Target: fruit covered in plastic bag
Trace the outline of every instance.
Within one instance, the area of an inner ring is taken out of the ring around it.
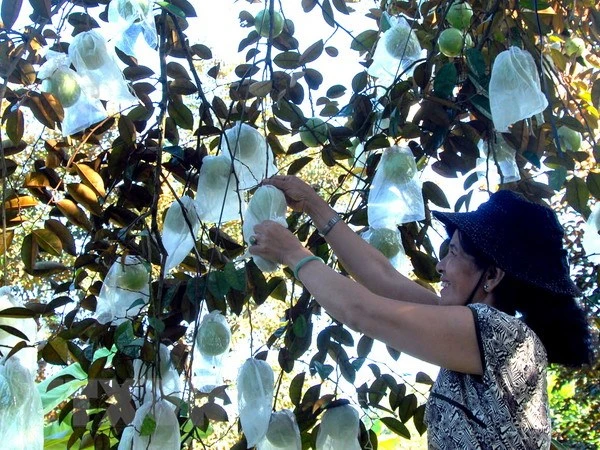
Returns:
[[[149,299],[150,285],[150,271],[146,263],[136,256],[128,255],[123,258],[118,258],[110,268],[105,278],[98,296],[95,316],[97,321],[103,324],[110,323],[117,325],[130,318],[136,317]]]
[[[18,318],[0,317],[0,325],[14,328],[27,336],[29,345],[35,344],[37,336],[37,324],[33,318]],[[10,358],[13,359],[19,359],[24,366],[33,372],[37,371],[37,349],[33,346],[22,349]],[[22,341],[23,339],[14,335],[3,329],[0,329],[0,352],[6,356],[16,344]],[[11,287],[6,286],[0,288],[0,311],[10,308],[21,306],[16,297],[13,295]]]
[[[180,450],[181,442],[179,424],[172,404],[164,399],[160,399],[154,402],[150,399],[143,404],[137,411],[132,422],[124,431],[117,450]]]
[[[405,18],[400,16],[390,16],[387,12],[383,12],[382,23],[389,23],[389,28],[384,31],[378,42],[373,58],[373,63],[369,66],[368,71],[369,75],[379,78],[381,84],[386,85],[390,83],[398,76],[402,74],[407,77],[411,75],[414,67],[413,63],[421,57],[422,50],[415,32]]]
[[[271,185],[263,185],[258,188],[250,200],[249,204],[244,216],[243,231],[244,241],[250,245],[250,239],[254,234],[254,227],[266,220],[271,220],[276,222],[287,228],[287,222],[285,217],[287,209],[286,201],[283,192]],[[259,256],[253,255],[254,261],[261,271],[268,272],[275,271],[278,267],[277,263],[265,259]]]
[[[23,366],[18,358],[13,357],[0,361],[0,439],[2,439],[2,448],[14,450],[42,450],[44,446],[44,418],[41,397],[35,385],[34,376],[35,372]]]
[[[479,144],[480,157],[476,161],[478,176],[480,180],[487,178],[487,182],[491,185],[498,185],[502,183],[508,183],[520,180],[520,174],[515,158],[516,152],[505,140],[500,133],[496,133],[488,140],[481,140]]]
[[[265,361],[249,358],[245,362],[240,369],[237,380],[238,402],[239,416],[242,429],[246,438],[248,448],[256,446],[263,438],[267,432],[270,421],[274,389],[274,374],[269,364]]]
[[[226,222],[232,220],[239,219],[240,215],[240,203],[243,211],[245,206],[243,200],[237,191],[237,181],[232,171],[231,160],[224,155],[212,156],[208,155],[203,158],[200,170],[197,188],[196,201],[198,208],[199,220],[218,223]]]
[[[357,411],[351,406],[347,404],[340,406],[334,407],[327,409],[323,415],[317,436],[316,445],[316,450],[361,450],[358,439],[359,431],[359,416]]]
[[[525,119],[540,113],[547,107],[548,102],[540,87],[540,80],[536,65],[531,53],[513,46],[498,54],[493,64],[489,86],[490,109],[495,129],[500,132],[507,132],[509,126],[520,120]]]
[[[600,264],[600,202],[597,202],[587,220],[584,228],[584,232],[582,240],[582,244],[589,261],[595,264]]]
[[[64,111],[64,116],[61,123],[62,135],[68,136],[81,131],[107,118],[107,113],[98,99],[90,97],[84,88],[85,84],[77,73],[69,68],[71,61],[67,55],[50,51],[47,55],[47,61],[39,68],[38,77],[42,80],[42,90],[51,94],[61,103]]]
[[[378,249],[390,262],[397,270],[403,273],[408,271],[406,269],[409,263],[408,259],[406,256],[402,242],[401,234],[397,227],[392,228],[370,228],[362,234],[362,237],[374,247]]]
[[[277,171],[274,161],[274,156],[265,139],[258,130],[247,124],[239,122],[225,132],[222,143],[223,155],[229,159],[234,161],[234,170],[239,182],[239,189],[245,190],[253,187],[259,184],[263,179],[274,175]]]
[[[89,96],[94,98],[122,103],[132,104],[138,101],[130,91],[127,83],[113,55],[109,54],[105,38],[95,30],[78,33],[73,39],[68,50],[69,56],[81,79]]]
[[[113,0],[109,3],[108,12],[108,22],[113,25],[114,31],[114,35],[118,37],[115,46],[125,53],[131,56],[136,56],[136,48],[142,40],[151,48],[156,48],[158,42],[156,28],[153,11],[153,0]]]
[[[159,344],[159,365],[144,362],[140,359],[133,360],[134,378],[133,395],[138,404],[142,404],[146,398],[153,396],[153,398],[170,397],[177,397],[181,398],[183,394],[183,388],[180,376],[176,369],[171,362],[170,352],[167,346]]]
[[[265,436],[257,446],[257,450],[301,450],[302,446],[300,432],[294,414],[288,409],[272,413],[267,431]]]
[[[200,226],[200,222],[197,214],[195,201],[191,198],[187,196],[182,196],[171,204],[165,216],[163,227],[162,242],[167,252],[167,259],[165,265],[165,270],[167,271],[180,264],[193,248]]]
[[[194,377],[194,386],[204,392],[209,392],[215,387],[222,384],[221,372],[223,360],[229,350],[231,339],[231,331],[226,319],[218,310],[214,310],[203,317],[198,329],[195,348],[196,352],[193,363]]]
[[[378,165],[368,196],[367,210],[369,226],[375,228],[395,228],[396,225],[425,219],[425,214],[423,196],[421,190],[421,183],[417,177],[417,167],[411,149],[393,146],[385,149]]]

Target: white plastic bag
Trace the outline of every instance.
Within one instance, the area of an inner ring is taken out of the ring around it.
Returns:
[[[78,73],[81,77],[85,90],[90,97],[120,103],[132,104],[137,102],[136,98],[130,91],[126,81],[113,55],[109,54],[104,36],[94,30],[77,33],[69,47],[69,56]]]
[[[248,448],[256,446],[263,438],[267,432],[271,415],[274,390],[274,374],[269,364],[265,361],[249,358],[242,366],[238,375],[237,382],[239,416],[242,429],[246,438]]]
[[[239,189],[245,190],[253,187],[259,184],[263,179],[274,175],[277,171],[274,162],[274,156],[264,137],[256,129],[245,123],[238,122],[231,128],[225,131],[225,135],[222,142],[223,154],[229,159],[234,161],[234,170],[239,182]]]
[[[272,413],[266,435],[257,446],[257,450],[301,450],[302,446],[300,432],[294,414],[288,409]]]
[[[117,259],[110,268],[105,278],[98,296],[95,316],[97,321],[103,324],[110,323],[117,325],[130,318],[136,317],[149,299],[150,285],[150,274],[148,266],[138,256],[128,255],[123,258]]]
[[[137,411],[132,422],[124,431],[117,450],[179,450],[181,445],[180,433],[178,420],[171,403],[164,399],[160,399],[155,402],[151,400],[146,401]],[[148,435],[141,435],[142,428],[145,424],[145,429],[154,427],[154,431]],[[154,425],[148,425],[154,422]]]
[[[389,85],[396,77],[404,73],[404,77],[410,77],[414,69],[414,62],[421,58],[422,50],[416,34],[404,17],[400,16],[391,16],[385,11],[382,20],[387,20],[391,26],[381,35],[373,56],[373,62],[369,67],[367,73],[372,76],[379,78],[379,83],[385,86]]]
[[[13,359],[19,359],[24,366],[33,372],[37,371],[37,350],[34,345],[37,338],[37,324],[33,318],[16,318],[0,317],[0,325],[9,326],[18,330],[28,337],[28,342],[32,347],[23,348],[10,358]],[[22,341],[22,339],[0,328],[0,352],[6,356],[16,344]],[[5,286],[0,288],[0,311],[10,308],[21,306],[16,298],[12,293],[12,287]]]
[[[397,227],[392,228],[370,228],[362,234],[363,238],[382,253],[398,271],[404,273],[409,262],[402,243],[401,234]]]
[[[539,75],[533,58],[530,53],[513,46],[497,55],[493,64],[489,86],[489,96],[491,113],[495,129],[500,132],[508,132],[508,127],[518,121],[540,113],[548,106],[548,102],[541,89]]]
[[[152,364],[148,364],[140,359],[133,360],[134,378],[133,396],[138,405],[145,403],[145,399],[151,398],[175,397],[182,398],[183,394],[183,388],[180,376],[176,369],[171,363],[170,352],[167,346],[160,344],[159,349],[159,355],[160,363],[158,369]],[[176,405],[168,404],[173,407]]]
[[[42,450],[44,446],[44,419],[41,398],[34,381],[34,372],[23,366],[19,358],[11,358],[0,362],[0,439],[2,443],[2,448],[13,450]]]
[[[595,264],[600,264],[600,202],[597,202],[594,207],[585,224],[582,244],[589,261]]]
[[[231,331],[226,319],[219,311],[215,310],[204,316],[199,326],[198,332],[196,336],[196,353],[193,364],[194,368],[194,385],[203,392],[209,392],[215,387],[222,384],[221,371],[223,360],[229,350],[231,339]]]
[[[258,188],[251,199],[244,217],[243,234],[245,242],[249,244],[250,239],[254,234],[254,226],[266,220],[271,220],[276,222],[287,228],[286,216],[287,206],[283,192],[271,185],[263,185]],[[253,255],[254,262],[263,272],[274,272],[278,267],[277,263],[265,259],[259,256]]]
[[[183,260],[190,252],[194,246],[200,226],[200,222],[197,214],[195,201],[191,198],[187,196],[183,196],[173,202],[169,208],[164,219],[162,239],[163,244],[168,254],[165,266],[165,270],[167,271],[180,264]]]
[[[136,48],[142,40],[151,48],[156,48],[158,42],[153,10],[154,1],[150,0],[112,0],[109,5],[108,12],[108,21],[114,26],[114,35],[118,37],[115,46],[128,55],[136,57]]]
[[[243,212],[245,204],[242,198],[237,194],[237,182],[233,174],[231,164],[231,160],[224,155],[216,156],[205,156],[202,161],[198,182],[196,198],[199,219],[203,221],[221,223],[240,218],[240,204]]]
[[[327,409],[323,415],[317,436],[316,447],[317,450],[361,450],[358,439],[359,429],[359,418],[358,413],[351,405],[343,405]]]
[[[85,89],[85,84],[77,73],[69,68],[71,61],[67,55],[54,52],[47,52],[47,61],[39,68],[38,77],[43,80],[42,90],[53,94],[60,101],[64,111],[64,116],[61,125],[63,136],[68,136],[81,131],[107,118],[107,113],[99,100],[89,96]]]
[[[491,185],[496,186],[502,183],[508,183],[520,180],[520,173],[515,158],[516,152],[504,139],[500,133],[496,133],[487,141],[480,140],[479,145],[480,157],[476,160],[477,172],[479,180],[485,181],[487,174],[487,181]]]
[[[368,196],[367,210],[369,226],[375,228],[395,228],[396,225],[425,219],[424,202],[421,187],[421,183],[417,176],[416,162],[410,149],[393,146],[385,149],[378,166]]]

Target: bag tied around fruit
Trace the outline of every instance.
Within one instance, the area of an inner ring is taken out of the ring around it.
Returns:
[[[194,386],[203,392],[210,392],[213,388],[222,384],[221,372],[223,360],[229,350],[231,339],[231,331],[226,319],[217,309],[204,316],[199,326],[196,338],[196,344],[195,348],[196,352],[193,363],[194,381]]]
[[[166,213],[163,225],[162,242],[168,256],[165,265],[165,271],[168,271],[181,263],[194,247],[200,226],[200,222],[196,210],[196,203],[191,197],[183,195],[172,203]]]
[[[136,48],[144,43],[154,50],[157,47],[158,41],[156,28],[153,11],[153,6],[154,2],[151,0],[113,0],[109,3],[108,12],[108,22],[112,25],[113,31],[113,35],[118,37],[114,45],[120,50],[130,56],[137,57],[141,49]]]
[[[317,436],[316,445],[316,450],[337,450],[341,449],[348,450],[361,450],[358,439],[359,429],[359,416],[357,411],[351,406],[347,404],[327,409],[323,415]]]
[[[300,432],[294,415],[290,410],[286,409],[282,411],[272,412],[267,432],[265,436],[257,446],[257,450],[301,450],[302,446]]]
[[[258,188],[250,200],[248,207],[245,213],[243,227],[243,234],[245,242],[249,245],[250,238],[254,235],[254,226],[259,224],[266,220],[272,220],[287,228],[286,214],[287,208],[285,197],[282,191],[271,185],[263,185]],[[272,272],[278,269],[278,264],[256,255],[251,255],[259,269],[265,272]],[[251,256],[248,252],[245,256]]]
[[[380,161],[377,167],[368,196],[367,209],[369,227],[377,228],[388,228],[393,229],[396,225],[425,219],[425,213],[423,197],[421,189],[421,183],[417,176],[418,171],[412,151],[405,147],[393,146],[384,150]]]
[[[498,54],[493,64],[489,86],[490,109],[495,129],[500,132],[507,132],[509,126],[520,120],[528,118],[540,113],[548,106],[548,102],[541,89],[539,76],[535,62],[531,54],[525,50],[513,46]]]
[[[145,399],[150,397],[157,398],[162,398],[173,397],[182,398],[183,394],[183,387],[181,379],[177,370],[173,365],[171,361],[170,351],[166,345],[160,343],[159,350],[159,365],[151,364],[147,363],[140,359],[133,360],[134,380],[134,384],[132,390],[133,397],[137,405],[145,403]]]
[[[597,202],[594,207],[585,224],[582,244],[589,261],[595,264],[600,264],[600,202]]]
[[[505,140],[500,133],[495,132],[489,140],[481,140],[478,145],[481,156],[477,159],[476,163],[478,178],[488,183],[492,186],[500,185],[502,183],[507,183],[519,181],[520,177],[519,169],[515,160],[516,152]]]
[[[271,414],[274,390],[274,374],[269,364],[265,361],[250,358],[245,361],[240,370],[237,379],[238,403],[239,417],[243,432],[246,438],[247,444],[247,448],[251,448],[257,445],[263,438],[267,432],[269,425]]]
[[[381,252],[400,273],[408,273],[410,263],[406,255],[402,242],[401,233],[397,227],[391,228],[370,228],[360,235],[370,244]]]
[[[198,209],[199,220],[208,222],[221,223],[239,219],[240,215],[240,203],[243,211],[245,204],[240,195],[238,195],[237,182],[232,170],[231,160],[224,155],[213,156],[207,155],[202,160],[202,165],[200,169],[196,197],[196,201]]]
[[[155,402],[149,398],[136,412],[133,420],[129,426],[125,428],[117,450],[180,450],[181,442],[179,424],[174,409],[174,405],[164,399],[160,399]]]

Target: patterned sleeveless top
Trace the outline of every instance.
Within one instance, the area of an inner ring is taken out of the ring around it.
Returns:
[[[519,319],[501,312],[485,304],[473,304],[468,306],[473,313],[484,373],[480,376],[465,374],[442,369],[431,391],[426,410],[429,449],[466,449],[470,450],[485,449],[550,449],[550,426],[546,378],[547,357],[544,346],[534,332]]]

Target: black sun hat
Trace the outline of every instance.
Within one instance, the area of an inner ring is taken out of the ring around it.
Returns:
[[[480,205],[476,211],[453,213],[434,211],[433,215],[451,230],[456,229],[467,235],[481,252],[507,273],[522,281],[529,283],[556,293],[577,296],[582,294],[569,276],[569,265],[567,259],[567,253],[563,246],[564,231],[553,211],[548,207],[530,202],[521,195],[511,191],[501,190],[491,195],[488,201]]]

